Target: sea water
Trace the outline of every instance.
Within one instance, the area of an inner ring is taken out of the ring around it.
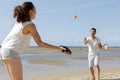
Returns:
[[[27,75],[42,75],[40,76],[47,74],[47,75],[52,74],[64,73],[69,72],[79,71],[83,72],[81,71],[86,71],[90,70],[88,68],[88,62],[87,57],[88,53],[87,52],[75,53],[71,54],[73,55],[66,55],[62,53],[58,52],[59,53],[46,53],[40,54],[36,53],[38,54],[31,53],[33,54],[29,53],[23,54],[21,55],[23,67],[24,76]],[[111,52],[105,51],[107,52],[101,52],[99,53],[101,58],[100,61],[100,66],[101,68],[120,67],[120,63],[119,65],[120,59],[120,52]],[[1,60],[0,62],[0,78],[6,76],[4,75],[8,75],[6,70]]]

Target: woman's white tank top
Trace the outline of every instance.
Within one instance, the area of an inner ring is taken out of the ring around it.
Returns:
[[[31,34],[24,35],[22,32],[22,29],[27,25],[33,22],[28,22],[20,23],[16,22],[13,28],[6,38],[5,39],[2,44],[2,47],[5,48],[15,51],[21,53],[25,52],[29,47],[31,38],[32,38]]]

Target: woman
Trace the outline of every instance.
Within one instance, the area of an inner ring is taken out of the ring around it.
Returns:
[[[21,5],[16,6],[14,10],[14,14],[13,14],[17,21],[14,26],[10,33],[8,35],[5,39],[2,44],[1,50],[1,54],[3,62],[7,68],[8,72],[10,76],[11,80],[23,80],[22,64],[21,61],[19,54],[22,53],[23,53],[29,48],[29,44],[32,37],[35,41],[37,45],[43,48],[48,48],[60,50],[65,53],[68,54],[72,53],[68,51],[67,53],[66,49],[68,48],[60,47],[48,44],[42,41],[39,34],[38,34],[35,24],[31,22],[35,17],[36,15],[36,11],[35,6],[31,3],[33,2],[26,2]]]

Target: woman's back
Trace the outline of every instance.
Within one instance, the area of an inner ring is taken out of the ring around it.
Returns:
[[[25,51],[25,49],[29,48],[29,44],[32,36],[29,34],[24,35],[22,32],[22,29],[27,25],[31,23],[29,20],[28,22],[20,23],[16,22],[13,28],[6,38],[5,39],[2,44],[2,47],[5,48],[13,50],[13,51],[20,52],[20,53]]]

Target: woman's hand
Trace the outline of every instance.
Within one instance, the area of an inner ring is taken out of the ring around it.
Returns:
[[[61,50],[62,48],[61,52],[64,52],[66,54],[71,55],[72,53],[70,49],[68,47],[64,46],[60,46]]]

